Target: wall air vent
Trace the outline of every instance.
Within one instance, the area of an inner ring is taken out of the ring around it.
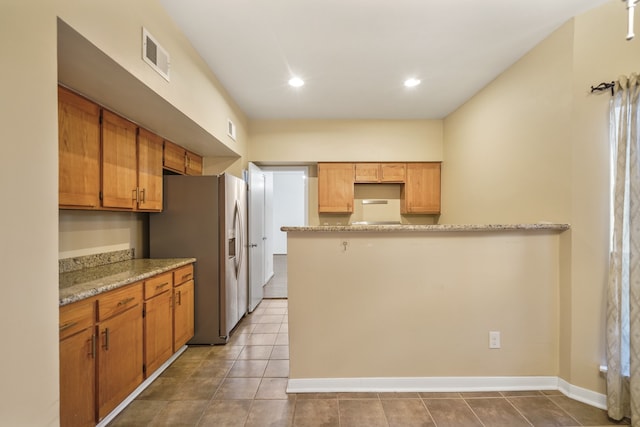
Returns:
[[[149,64],[152,68],[168,81],[170,80],[170,57],[168,53],[164,48],[160,46],[156,39],[143,27],[142,36],[142,54],[143,60]]]
[[[235,142],[236,138],[236,127],[234,123],[229,119],[228,120],[228,136],[231,137]]]

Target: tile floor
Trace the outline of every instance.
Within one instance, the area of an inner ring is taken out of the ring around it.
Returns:
[[[193,346],[180,356],[165,372],[112,421],[111,426],[328,426],[400,426],[453,426],[457,427],[476,426],[591,426],[614,425],[603,411],[570,399],[556,391],[458,393],[320,393],[289,395],[285,392],[289,368],[288,347],[287,299],[265,299],[254,312],[243,319],[226,346]]]
[[[273,258],[274,275],[263,288],[265,298],[287,298],[287,255],[274,255]]]

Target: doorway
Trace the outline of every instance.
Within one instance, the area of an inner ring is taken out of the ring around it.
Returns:
[[[266,233],[272,237],[272,251],[271,258],[267,260],[267,264],[271,264],[272,274],[264,287],[264,298],[287,298],[287,234],[279,229],[283,226],[307,226],[308,210],[308,188],[307,184],[308,170],[307,166],[268,167],[262,166],[261,168],[265,174],[270,175],[268,179],[272,187],[272,201],[271,218],[267,221],[266,228],[270,228],[270,232]]]

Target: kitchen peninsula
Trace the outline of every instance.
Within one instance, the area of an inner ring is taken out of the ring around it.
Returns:
[[[559,306],[563,281],[566,277],[560,262],[566,251],[562,234],[570,229],[568,224],[452,225],[341,226],[282,227],[288,234],[288,268],[290,363],[289,392],[346,391],[418,391],[563,389],[558,377],[560,331]]]

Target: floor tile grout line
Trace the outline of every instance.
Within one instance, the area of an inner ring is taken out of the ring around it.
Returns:
[[[525,420],[528,423],[533,427],[534,427],[534,425],[532,421],[521,411],[518,409],[510,399],[509,396],[504,396],[505,399],[508,403],[510,405],[515,409],[517,413],[521,415]]]
[[[482,420],[469,404],[462,394],[461,395],[462,399],[465,404],[480,423],[483,427],[486,427],[485,423]]]
[[[562,411],[567,414],[570,418],[577,422],[576,426],[583,426],[583,424],[568,411],[563,408],[552,399],[548,396],[544,396]]]
[[[418,393],[418,397],[426,411],[434,426],[435,427],[437,427],[437,423],[436,423],[435,419],[428,408],[426,404],[425,399],[420,396],[420,393]]]

